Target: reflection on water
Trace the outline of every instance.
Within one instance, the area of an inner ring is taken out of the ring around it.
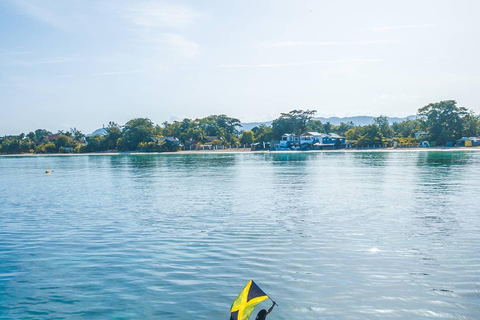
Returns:
[[[440,166],[444,167],[448,167],[454,165],[461,165],[468,164],[472,159],[472,154],[468,152],[457,152],[454,151],[450,152],[422,152],[418,153],[418,167],[423,165],[431,167]]]
[[[480,319],[480,218],[475,195],[480,193],[478,178],[480,152],[413,152],[317,153],[290,153],[135,155],[0,158],[0,319],[110,318],[127,319],[226,319],[231,302],[251,277],[280,304],[270,316],[277,319],[428,319]],[[50,176],[44,173],[46,168],[55,170]]]
[[[376,152],[368,153],[360,152],[358,153],[353,153],[353,155],[357,162],[367,166],[383,166],[387,163],[386,162],[391,154],[390,152]]]
[[[292,153],[288,152],[290,153],[271,153],[268,158],[275,162],[273,163],[279,164],[287,162],[302,162],[322,156],[322,154],[316,153],[300,152],[296,153]]]

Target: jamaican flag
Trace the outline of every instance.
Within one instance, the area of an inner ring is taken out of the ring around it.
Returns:
[[[267,299],[268,297],[264,291],[251,279],[233,302],[230,310],[231,314],[230,320],[247,320],[253,311],[256,306],[261,302]]]

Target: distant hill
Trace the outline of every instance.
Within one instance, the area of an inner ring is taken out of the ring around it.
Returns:
[[[272,125],[272,121],[267,121],[269,122],[257,122],[245,123],[241,123],[242,125],[243,126],[239,129],[244,131],[251,130],[253,128],[261,125],[270,126]]]
[[[370,116],[355,116],[353,117],[338,117],[322,118],[324,117],[315,118],[315,120],[319,120],[323,122],[323,123],[328,122],[329,122],[334,125],[338,125],[343,122],[345,123],[350,121],[357,125],[363,126],[366,125],[371,124],[375,118],[376,117]],[[407,117],[402,118],[396,117],[388,117],[390,124],[392,124],[395,122],[399,122],[403,121],[407,119],[416,119],[416,115],[412,115]]]
[[[317,117],[313,120],[319,120],[324,123],[329,122],[333,125],[338,125],[343,122],[346,123],[351,121],[356,125],[363,126],[372,123],[375,117],[371,116],[356,116],[352,117],[331,117],[327,118],[323,117]],[[272,121],[268,121],[266,122],[260,122],[242,123],[241,130],[250,130],[255,127],[261,125],[271,126]],[[392,124],[395,122],[399,122],[403,121],[407,119],[414,119],[416,118],[415,114],[407,117],[402,118],[396,117],[388,117],[390,124]]]

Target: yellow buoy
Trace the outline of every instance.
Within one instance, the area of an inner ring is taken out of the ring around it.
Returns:
[[[52,172],[50,171],[52,170],[46,170],[45,173],[47,173],[47,174]]]

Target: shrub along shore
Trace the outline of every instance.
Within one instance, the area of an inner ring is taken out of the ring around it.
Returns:
[[[0,137],[0,154],[38,154],[124,152],[174,152],[182,150],[221,149],[232,152],[242,150],[253,143],[264,143],[279,140],[284,133],[299,135],[306,132],[333,133],[343,136],[350,142],[353,148],[362,148],[372,146],[382,146],[415,147],[425,140],[429,145],[440,147],[451,146],[464,137],[476,137],[480,135],[480,117],[466,108],[457,106],[456,101],[449,100],[430,104],[418,110],[416,119],[410,119],[390,124],[387,116],[378,116],[370,125],[358,126],[351,122],[343,123],[337,126],[314,119],[315,110],[293,110],[287,113],[281,113],[279,117],[273,121],[271,126],[261,125],[249,130],[241,130],[241,120],[223,115],[211,115],[205,118],[185,119],[181,121],[165,122],[160,125],[154,124],[149,118],[138,118],[130,120],[124,126],[111,121],[105,128],[103,135],[86,136],[74,127],[68,131],[59,131],[54,134],[46,129],[38,129],[27,134],[23,133],[16,135]]]

